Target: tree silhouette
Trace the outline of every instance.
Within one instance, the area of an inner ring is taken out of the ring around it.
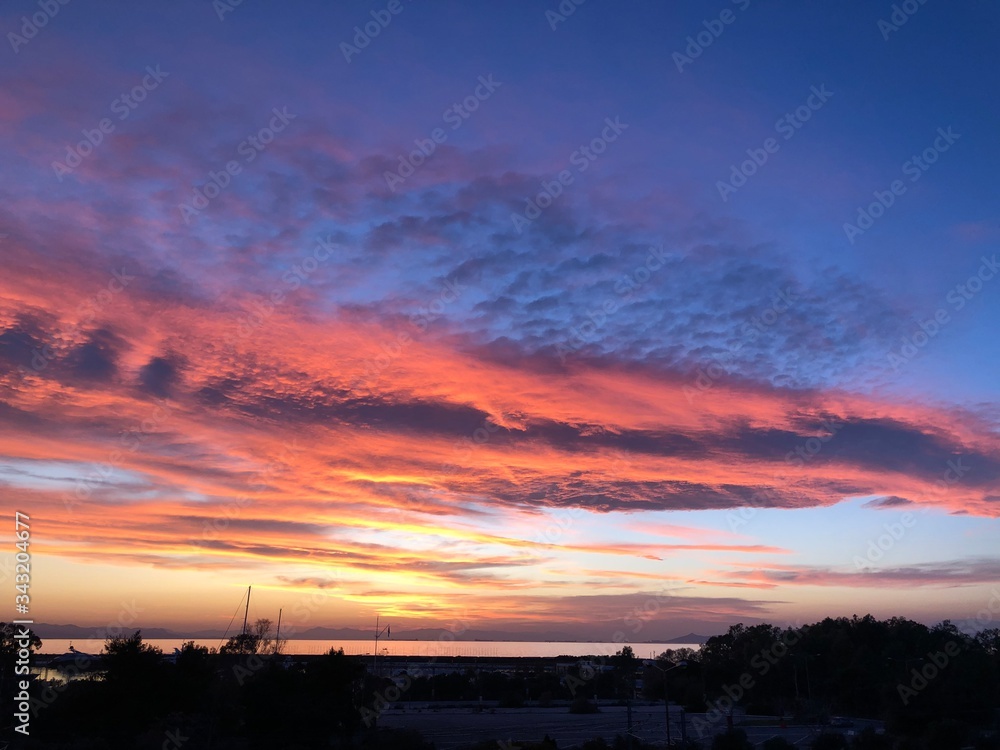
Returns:
[[[168,700],[167,685],[164,680],[164,673],[161,650],[143,642],[140,631],[136,630],[131,636],[107,637],[102,654],[102,664],[104,671],[104,679],[99,689],[111,708],[104,716],[109,734],[121,742],[128,742],[163,711]]]
[[[852,750],[949,750],[956,747],[994,748],[980,734],[995,727],[993,710],[1000,702],[1000,629],[994,628],[971,638],[947,622],[931,627],[901,618],[881,620],[868,616],[826,619],[798,629],[736,625],[688,658],[687,668],[663,673],[647,669],[645,686],[653,700],[663,701],[663,679],[670,679],[669,698],[691,702],[691,695],[704,696],[715,717],[707,722],[704,748],[747,748],[738,731],[716,741],[707,738],[725,729],[729,705],[809,723],[834,715],[885,720],[886,737],[867,730],[853,739]],[[140,632],[107,641],[101,660],[102,678],[73,680],[63,685],[36,725],[40,747],[133,748],[162,747],[165,731],[177,729],[191,738],[182,749],[277,747],[365,748],[365,742],[400,742],[371,732],[365,719],[379,712],[395,691],[391,682],[367,675],[365,658],[336,653],[290,661],[275,659],[269,621],[259,620],[245,637],[231,638],[224,655],[187,642],[171,663],[142,640]],[[401,700],[468,700],[483,694],[488,701],[546,700],[584,703],[588,697],[621,698],[631,694],[639,661],[627,645],[605,662],[612,669],[572,667],[563,679],[530,660],[513,674],[498,671],[477,677],[472,669],[410,675]],[[0,624],[0,645],[8,668],[16,654],[12,627]],[[823,740],[839,747],[839,736]]]
[[[273,649],[274,642],[271,636],[272,620],[265,618],[259,618],[251,625],[246,632],[230,637],[226,644],[220,649],[220,653],[245,655],[270,653]]]
[[[18,652],[25,644],[26,639],[30,655],[35,652],[42,646],[42,640],[32,631],[27,628],[27,638],[15,640],[16,635],[24,630],[22,626],[4,622],[0,622],[0,696],[3,700],[4,705],[9,705],[13,695],[16,691],[15,687],[19,679],[24,679],[24,675],[19,675],[15,673]]]
[[[15,641],[15,635],[22,630],[22,626],[4,622],[0,622],[0,655],[3,659],[5,664],[14,657],[17,652],[21,647],[21,641]],[[29,640],[29,649],[33,652],[42,646],[42,640],[30,629],[27,629]]]

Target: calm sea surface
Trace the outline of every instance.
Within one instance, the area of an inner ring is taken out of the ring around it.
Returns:
[[[699,649],[698,644],[639,643],[631,644],[584,642],[560,642],[392,640],[380,639],[379,655],[406,656],[538,657],[604,655],[612,655],[621,649],[623,645],[630,645],[638,658],[647,658],[657,655],[668,649],[690,648]],[[301,655],[326,653],[332,648],[343,648],[345,653],[355,655],[374,654],[374,643],[370,641],[348,640],[293,640],[288,641],[283,650],[285,654]],[[43,639],[42,654],[62,654],[69,650],[71,644],[79,651],[92,654],[99,654],[105,643],[101,640],[74,639]],[[187,639],[150,639],[145,641],[169,654]],[[217,639],[197,640],[198,645],[218,648],[223,643]]]

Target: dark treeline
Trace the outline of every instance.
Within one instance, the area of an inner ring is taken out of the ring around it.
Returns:
[[[890,733],[903,738],[929,738],[925,747],[939,749],[971,747],[982,734],[996,730],[1000,708],[1000,629],[993,628],[969,637],[947,621],[932,628],[900,617],[882,621],[868,616],[825,620],[799,628],[780,628],[770,625],[734,626],[724,635],[713,637],[696,653],[662,655],[669,659],[686,658],[687,666],[667,674],[669,696],[691,711],[708,712],[709,720],[739,709],[751,714],[775,715],[806,722],[822,722],[834,716],[861,717],[884,720]],[[663,673],[647,669],[646,696],[663,696]]]
[[[386,705],[410,701],[480,701],[489,706],[547,705],[578,713],[598,710],[595,702],[662,701],[665,695],[688,712],[688,736],[705,748],[750,748],[738,733],[716,738],[744,713],[779,717],[789,723],[824,723],[835,717],[883,719],[888,733],[883,737],[869,733],[847,745],[834,725],[820,747],[913,750],[952,750],[999,747],[989,733],[996,729],[1000,692],[1000,628],[968,636],[947,622],[931,628],[899,617],[883,621],[870,617],[830,619],[800,628],[735,625],[726,634],[712,638],[699,650],[666,651],[653,663],[640,661],[627,646],[615,655],[574,664],[559,674],[533,659],[527,668],[495,672],[467,663],[454,672],[431,674],[417,666],[410,674],[376,678],[366,668],[371,662],[339,652],[295,660],[277,654],[277,645],[265,638],[235,638],[218,652],[189,642],[173,660],[143,642],[140,633],[108,640],[101,659],[86,676],[63,683],[33,684],[31,738],[26,742],[6,728],[5,735],[25,747],[90,749],[117,748],[199,748],[431,747],[415,736],[377,731],[378,717]],[[15,683],[9,669],[14,647],[5,626],[3,642],[3,703],[10,706]]]

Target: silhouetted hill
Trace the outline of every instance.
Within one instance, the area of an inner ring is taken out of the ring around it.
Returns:
[[[81,626],[70,624],[35,623],[29,627],[41,638],[74,639],[103,639],[110,633],[114,635],[126,635],[132,633],[138,627],[102,626]],[[154,628],[142,628],[142,634],[145,639],[164,638],[174,638],[185,637],[168,629],[152,627]],[[205,634],[197,637],[212,637]],[[221,637],[221,632],[213,637]]]
[[[703,644],[707,642],[711,636],[700,635],[693,633],[689,633],[686,635],[677,637],[666,640],[664,643],[679,644]]]

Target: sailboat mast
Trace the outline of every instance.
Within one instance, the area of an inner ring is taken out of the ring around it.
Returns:
[[[247,600],[243,628],[243,632],[244,637],[247,633],[247,622],[251,591],[251,587],[248,586]]]
[[[279,614],[275,639],[274,653],[277,654],[279,649],[280,643],[280,627],[281,623],[282,609],[279,608]]]
[[[373,671],[377,676],[378,652],[378,641],[383,632],[389,633],[389,624],[384,629],[380,627],[380,622],[378,614],[376,619],[375,640],[375,652],[373,658]]]

